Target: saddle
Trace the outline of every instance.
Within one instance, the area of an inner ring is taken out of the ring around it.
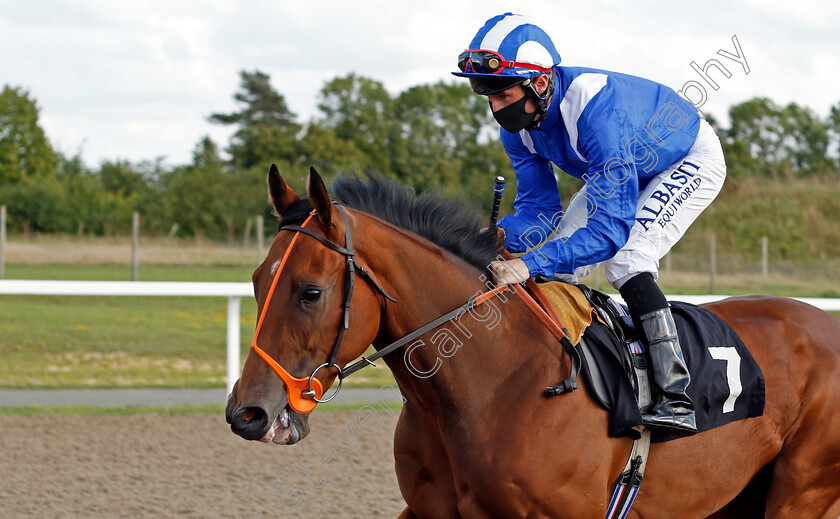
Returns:
[[[548,282],[528,287],[535,299],[556,315],[566,327],[569,338],[580,356],[580,370],[595,400],[610,413],[609,434],[614,437],[637,436],[642,414],[655,400],[657,390],[648,371],[649,364],[641,332],[637,331],[625,308],[604,293],[582,285],[571,285],[560,282]],[[737,420],[763,415],[765,399],[764,377],[759,367],[734,329],[714,314],[698,306],[672,301],[671,308],[676,322],[682,348],[692,379],[687,392],[695,404],[698,433]],[[651,438],[652,442],[662,442],[680,437],[661,431],[654,431]]]

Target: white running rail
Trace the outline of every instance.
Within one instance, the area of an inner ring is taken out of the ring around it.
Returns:
[[[147,282],[115,281],[67,281],[45,280],[0,280],[0,295],[129,296],[219,297],[227,297],[227,363],[226,382],[228,395],[240,373],[240,315],[241,301],[242,297],[253,297],[253,288],[251,283],[215,282]],[[840,311],[840,298],[793,298],[826,311]],[[676,295],[671,299],[694,304],[702,304],[721,300],[731,296],[721,295]],[[620,301],[618,294],[609,294]]]
[[[227,297],[227,354],[226,385],[228,394],[232,391],[233,385],[240,373],[240,315],[241,301],[243,297],[253,297],[253,288],[251,283],[217,282],[152,282],[110,281],[67,281],[45,280],[0,280],[0,295],[95,296],[162,296],[185,297]]]

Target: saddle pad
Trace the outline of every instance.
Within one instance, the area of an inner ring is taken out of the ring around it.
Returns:
[[[691,382],[687,391],[695,406],[698,433],[738,420],[763,415],[765,401],[765,382],[761,370],[734,329],[716,315],[698,306],[679,302],[671,302],[671,308],[677,327],[682,350],[691,375]],[[622,366],[620,348],[626,348],[606,326],[595,320],[586,330],[583,336],[606,383],[611,405],[607,408],[611,413],[608,433],[613,436],[625,436],[635,434],[630,429],[641,424],[641,417],[629,379]],[[654,430],[651,441],[660,442],[681,437]]]
[[[595,314],[595,309],[577,286],[561,282],[538,283],[538,286],[554,308],[565,326],[572,344],[578,344],[582,335],[592,322]]]

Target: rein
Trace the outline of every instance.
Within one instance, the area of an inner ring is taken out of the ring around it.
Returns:
[[[374,361],[379,359],[457,316],[468,312],[505,291],[513,291],[553,334],[564,347],[572,359],[570,378],[545,390],[546,395],[552,396],[576,389],[580,362],[579,352],[572,345],[565,328],[556,315],[551,316],[524,290],[512,290],[509,285],[500,286],[472,298],[464,304],[424,325],[394,342],[342,369],[335,363],[345,332],[349,328],[351,303],[357,271],[387,301],[398,302],[387,293],[365,269],[356,262],[348,216],[340,204],[334,204],[345,220],[345,247],[335,244],[306,226],[316,213],[314,209],[301,225],[289,225],[281,227],[279,231],[287,230],[295,233],[276,271],[257,325],[250,349],[255,351],[283,381],[286,387],[290,408],[301,414],[309,414],[317,404],[331,401],[340,391],[343,379],[367,366],[375,366]],[[333,348],[328,361],[316,367],[307,378],[295,378],[257,344],[259,334],[281,273],[301,233],[314,238],[328,248],[344,255],[346,268],[343,307],[343,316]],[[321,368],[335,368],[338,373],[339,385],[329,398],[324,399],[324,388],[322,382],[314,377]],[[540,290],[533,285],[531,290]]]
[[[471,299],[466,303],[428,323],[398,340],[384,347],[368,357],[363,357],[358,361],[340,371],[339,378],[343,378],[369,365],[375,366],[374,361],[392,352],[407,343],[438,327],[444,323],[473,309],[502,292],[510,290],[508,286],[506,285],[491,290]]]

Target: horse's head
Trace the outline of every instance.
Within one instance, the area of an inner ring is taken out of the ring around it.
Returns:
[[[276,214],[282,218],[281,227],[264,261],[254,272],[252,277],[258,308],[257,329],[241,375],[228,399],[225,416],[233,432],[247,439],[293,445],[309,433],[308,415],[336,379],[337,369],[362,354],[377,335],[383,302],[373,283],[367,283],[354,276],[364,265],[363,259],[355,257],[348,227],[352,223],[353,232],[360,230],[358,220],[332,204],[323,181],[315,169],[311,169],[308,181],[308,200],[299,198],[286,184],[276,167],[272,166],[268,176],[269,192]],[[348,297],[348,287],[354,287]]]

